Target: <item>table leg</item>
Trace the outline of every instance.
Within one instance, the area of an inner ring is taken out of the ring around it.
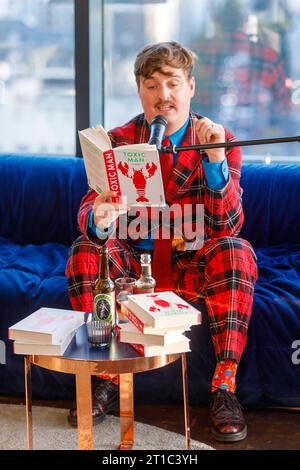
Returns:
[[[31,374],[31,363],[28,356],[24,356],[24,365],[25,387],[26,410],[26,418],[27,440],[27,449],[32,451],[33,447],[33,440],[32,417],[32,397]]]
[[[78,448],[81,450],[93,450],[94,446],[93,433],[92,406],[91,380],[91,376],[83,370],[79,370],[81,371],[76,372],[76,402],[77,410],[78,432]]]
[[[128,373],[126,374],[121,374],[119,382],[120,392],[120,423],[121,439],[121,443],[119,447],[120,450],[128,450],[132,449],[134,441],[134,402],[133,377],[133,373]]]
[[[190,450],[190,423],[189,408],[188,389],[187,370],[187,366],[186,355],[184,352],[181,356],[182,364],[182,373],[183,387],[184,409],[185,431],[186,449]]]

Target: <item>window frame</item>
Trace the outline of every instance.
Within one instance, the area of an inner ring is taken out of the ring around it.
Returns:
[[[75,93],[76,124],[75,126],[76,134],[76,156],[82,156],[78,135],[78,131],[104,121],[104,0],[74,0],[75,16]],[[99,73],[97,73],[97,64],[100,64]]]

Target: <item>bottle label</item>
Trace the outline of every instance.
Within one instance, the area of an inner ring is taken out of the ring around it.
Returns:
[[[115,314],[115,302],[114,297],[108,294],[100,293],[101,294],[97,294],[94,298],[94,316],[95,320],[104,320],[109,321],[113,324],[114,324]]]

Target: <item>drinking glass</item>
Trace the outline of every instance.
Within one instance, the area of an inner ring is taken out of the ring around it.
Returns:
[[[86,324],[87,326],[88,342],[94,347],[101,349],[105,349],[109,347],[111,341],[112,335],[113,327],[112,323],[104,320],[92,320]]]
[[[119,278],[115,280],[116,298],[117,311],[118,315],[118,320],[123,319],[124,314],[122,311],[122,302],[127,301],[128,295],[135,294],[136,279],[131,277],[122,277],[124,278]]]

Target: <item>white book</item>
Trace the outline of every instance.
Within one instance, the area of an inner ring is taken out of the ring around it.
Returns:
[[[189,326],[201,323],[201,312],[185,301],[172,291],[167,291],[150,294],[137,294],[128,296],[128,310],[130,311],[144,323],[153,328],[172,328],[180,326]]]
[[[157,346],[155,345],[147,346],[139,344],[131,343],[130,344],[139,354],[145,357],[156,356],[161,355],[181,353],[188,352],[191,350],[189,345],[190,341],[187,337],[183,337],[184,339],[179,342],[171,343],[165,346]]]
[[[109,190],[116,192],[117,196],[126,197],[128,205],[133,206],[166,206],[159,156],[156,146],[147,144],[136,144],[119,146],[113,149],[108,135],[102,126],[99,125],[94,128],[89,128],[78,132],[89,186],[100,194],[104,191]]]
[[[16,341],[14,341],[13,346],[13,350],[15,354],[30,355],[45,355],[58,356],[62,356],[69,345],[73,339],[76,333],[76,329],[70,333],[61,341],[57,344],[28,343]]]
[[[182,332],[185,331],[189,331],[192,325],[186,324],[183,327],[182,325],[176,326],[170,326],[162,328],[155,328],[145,323],[128,308],[128,300],[122,302],[121,309],[122,313],[122,317],[119,316],[119,320],[121,318],[122,322],[131,323],[139,331],[144,334],[151,335],[163,335],[167,333],[176,332],[179,330]]]
[[[37,343],[52,344],[56,345],[61,343],[68,335],[84,323],[85,312],[61,309],[43,307],[12,326],[8,329],[8,335],[9,339],[18,341],[24,343]]]
[[[166,346],[173,343],[178,343],[185,340],[185,336],[182,334],[185,330],[181,328],[181,329],[173,331],[163,330],[156,330],[155,334],[144,334],[137,329],[131,322],[119,324],[120,332],[120,342],[131,343],[135,343],[140,344],[146,346]]]

